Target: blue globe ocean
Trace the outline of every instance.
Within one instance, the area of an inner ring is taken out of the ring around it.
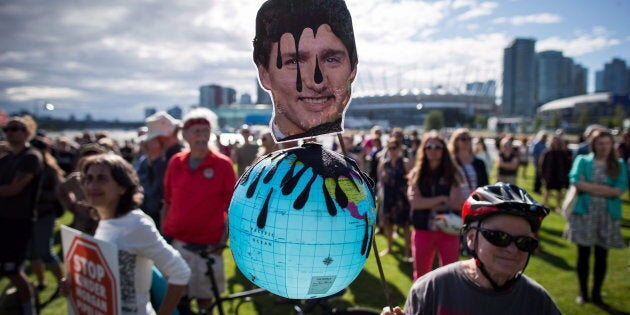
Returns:
[[[241,177],[235,189],[228,216],[230,244],[238,269],[253,283],[275,294],[292,299],[304,299],[328,296],[337,292],[348,286],[360,273],[370,252],[376,214],[373,183],[369,177],[360,171],[354,161],[313,142],[302,146],[272,153],[259,161]]]

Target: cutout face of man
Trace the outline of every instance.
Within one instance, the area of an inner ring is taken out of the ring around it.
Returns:
[[[315,30],[306,27],[297,41],[291,33],[284,33],[280,38],[280,42],[274,42],[271,46],[269,62],[268,66],[258,65],[259,76],[261,84],[272,93],[274,108],[274,116],[272,120],[274,135],[277,141],[282,141],[283,138],[304,133],[315,127],[328,123],[338,122],[338,126],[331,128],[332,132],[341,131],[341,120],[351,95],[351,85],[356,75],[356,68],[352,67],[348,51],[341,40],[334,33],[328,24],[322,24]],[[324,130],[319,134],[329,133]]]

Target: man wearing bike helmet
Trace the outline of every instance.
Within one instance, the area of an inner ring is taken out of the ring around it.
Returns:
[[[561,314],[545,289],[533,280],[523,274],[532,252],[537,248],[538,242],[534,233],[540,228],[543,218],[549,213],[549,209],[537,202],[523,189],[512,184],[498,183],[478,188],[469,196],[462,208],[463,228],[467,246],[473,258],[451,264],[435,270],[418,279],[411,289],[406,302],[404,311],[397,307],[391,313],[388,307],[383,310],[382,315],[419,314]]]

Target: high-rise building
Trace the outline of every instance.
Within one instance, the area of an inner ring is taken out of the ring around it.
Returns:
[[[600,92],[604,91],[603,82],[603,70],[600,70],[595,72],[595,92]]]
[[[144,117],[146,118],[156,113],[157,111],[157,109],[153,107],[149,107],[144,109]]]
[[[228,105],[236,103],[236,90],[232,88],[226,87],[222,87],[221,93],[222,91],[221,103],[218,105]]]
[[[630,91],[630,87],[628,75],[628,69],[625,61],[618,58],[614,58],[611,62],[605,64],[602,77],[602,91],[611,92],[614,94],[628,94]]]
[[[539,105],[562,97],[561,87],[563,62],[564,57],[561,51],[543,51],[536,54],[536,68],[537,86],[536,90],[537,94],[537,104]]]
[[[257,90],[257,99],[256,103],[259,104],[267,104],[271,105],[272,101],[270,96],[268,92],[261,86],[258,80],[256,80]]]
[[[582,95],[587,93],[588,77],[588,70],[581,65],[575,63],[573,73],[573,95]]]
[[[576,65],[571,58],[566,57],[559,51],[543,51],[536,54],[537,104],[540,105],[556,99],[582,94],[586,94],[586,69],[580,65]]]
[[[533,117],[536,111],[535,43],[535,39],[526,39],[520,38],[513,41],[510,46],[504,49],[503,74],[502,114],[505,116],[516,116]]]
[[[240,102],[238,102],[242,105],[250,105],[252,104],[252,100],[251,95],[247,93],[243,93],[240,98]]]
[[[175,105],[167,110],[166,112],[174,118],[177,119],[182,119],[182,112],[183,114],[181,107],[180,107],[177,105]]]
[[[222,94],[221,90],[221,86],[215,85],[206,85],[200,87],[200,100],[199,104],[201,107],[210,108],[210,109],[218,107],[221,103]]]

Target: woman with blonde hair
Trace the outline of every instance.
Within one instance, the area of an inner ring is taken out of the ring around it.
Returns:
[[[450,234],[438,229],[434,218],[438,215],[450,212],[460,212],[463,201],[460,186],[461,182],[459,169],[453,161],[442,136],[437,131],[433,130],[424,135],[420,148],[417,152],[415,164],[409,175],[408,196],[411,208],[411,220],[414,227],[412,234],[412,252],[414,263],[414,280],[431,271],[436,250],[439,254],[440,266],[455,262],[459,256],[459,235]]]

